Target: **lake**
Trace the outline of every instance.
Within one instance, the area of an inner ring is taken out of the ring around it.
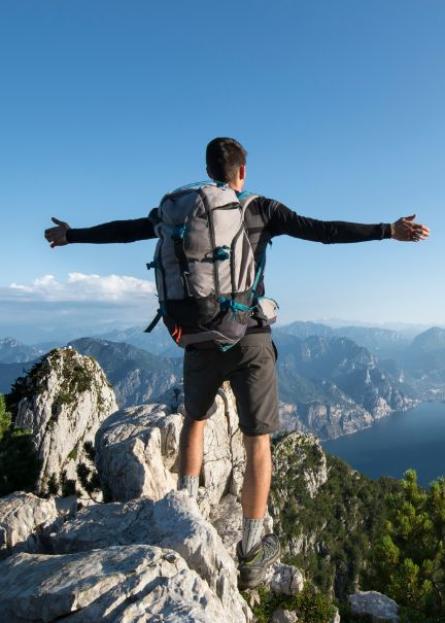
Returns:
[[[322,446],[328,453],[338,456],[359,471],[370,477],[391,476],[400,479],[408,468],[416,469],[419,483],[425,486],[437,477],[445,474],[445,403],[424,403],[407,412],[394,414],[379,421],[370,428],[338,439],[322,442]]]

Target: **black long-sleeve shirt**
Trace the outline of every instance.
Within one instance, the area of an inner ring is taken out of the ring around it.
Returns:
[[[369,224],[340,221],[325,221],[302,216],[291,210],[281,203],[264,197],[258,197],[250,203],[247,208],[245,218],[247,230],[258,229],[260,227],[250,227],[256,216],[260,216],[263,226],[265,235],[269,239],[281,235],[285,235],[326,244],[339,243],[349,243],[383,239],[392,237],[390,223]],[[124,243],[155,238],[153,226],[148,216],[136,219],[112,221],[88,228],[72,228],[67,231],[67,240],[71,243]]]
[[[391,237],[391,228],[390,223],[368,224],[339,221],[324,221],[302,216],[291,210],[281,203],[259,195],[248,204],[245,213],[245,224],[257,266],[264,253],[268,242],[276,236],[285,235],[326,244],[360,242],[374,240],[380,240]],[[87,228],[67,230],[67,240],[71,243],[124,243],[156,238],[151,220],[147,217],[137,219],[113,221]],[[270,331],[270,327],[263,327],[261,322],[254,315],[249,321],[248,333],[259,331]],[[259,296],[265,296],[264,278],[260,280],[257,290]]]

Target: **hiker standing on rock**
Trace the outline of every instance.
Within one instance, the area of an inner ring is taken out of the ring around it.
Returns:
[[[243,535],[237,547],[240,589],[253,588],[263,581],[268,568],[280,556],[280,544],[275,534],[263,535],[263,524],[270,489],[272,468],[270,438],[279,428],[276,364],[277,352],[271,337],[271,324],[275,321],[276,303],[265,297],[263,276],[267,244],[276,236],[284,235],[327,244],[389,239],[417,242],[428,237],[430,229],[414,221],[415,215],[401,218],[393,223],[365,224],[340,221],[323,221],[301,216],[277,201],[243,192],[246,176],[246,150],[233,138],[216,138],[207,145],[206,156],[207,172],[212,181],[188,185],[166,195],[148,217],[110,222],[87,228],[73,229],[66,223],[53,217],[54,226],[45,231],[45,236],[52,247],[75,243],[113,243],[158,238],[154,261],[149,266],[155,270],[160,308],[148,330],[152,329],[161,317],[177,343],[185,348],[184,367],[185,416],[181,437],[179,488],[188,490],[193,497],[197,496],[203,453],[204,428],[218,389],[228,379],[236,398],[240,427],[243,433],[247,459],[242,493]]]

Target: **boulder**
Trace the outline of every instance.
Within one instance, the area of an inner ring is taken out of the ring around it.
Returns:
[[[153,404],[127,408],[116,412],[107,419],[98,430],[95,441],[96,455],[96,465],[106,499],[124,502],[142,496],[147,496],[154,500],[160,499],[172,489],[176,489],[177,473],[174,472],[182,420],[181,414],[167,414],[164,405]]]
[[[359,591],[349,596],[349,602],[352,614],[356,616],[367,616],[374,623],[399,623],[399,607],[395,601],[381,593],[374,591]]]
[[[249,620],[249,609],[237,590],[237,571],[234,561],[224,547],[218,534],[211,524],[202,518],[195,500],[190,497],[186,491],[172,491],[159,501],[146,498],[120,503],[99,504],[80,510],[74,519],[65,523],[62,527],[51,539],[53,553],[60,554],[88,551],[94,548],[107,548],[114,545],[149,544],[163,548],[168,547],[178,552],[187,562],[188,566],[201,576],[220,600],[228,614],[226,620],[236,622]]]
[[[101,620],[110,623],[206,623],[210,621],[241,623],[245,618],[234,618],[199,575],[190,569],[180,555],[171,549],[140,545],[127,546],[117,546],[74,554],[50,556],[20,553],[0,562],[0,610],[4,621],[10,623],[23,623],[41,621],[51,623],[62,619],[71,623],[96,623]]]
[[[41,551],[40,535],[48,531],[56,529],[63,522],[63,518],[75,512],[76,504],[75,498],[61,500],[56,498],[42,499],[30,493],[16,492],[0,499],[0,557],[19,551],[36,552]]]
[[[271,590],[276,593],[292,596],[297,594],[303,589],[304,583],[304,576],[300,570],[294,566],[285,564],[278,561],[271,568],[268,573],[266,582],[269,584]]]

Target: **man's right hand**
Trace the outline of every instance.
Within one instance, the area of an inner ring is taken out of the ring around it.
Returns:
[[[416,216],[414,213],[413,215],[401,218],[391,224],[391,237],[396,240],[401,241],[417,242],[425,239],[429,237],[430,231],[428,227],[414,222]]]
[[[52,227],[45,230],[45,236],[46,240],[50,243],[51,248],[58,246],[62,246],[68,244],[66,233],[70,227],[67,223],[52,217],[52,221],[56,224],[56,227]]]

